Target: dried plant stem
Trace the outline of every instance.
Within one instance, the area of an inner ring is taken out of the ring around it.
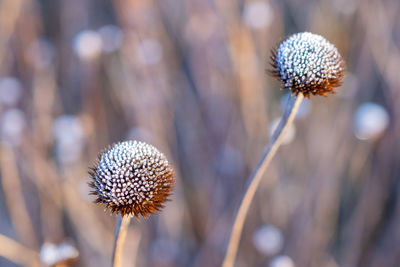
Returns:
[[[285,112],[269,143],[264,152],[260,160],[256,166],[250,177],[248,186],[239,207],[239,209],[234,222],[230,238],[226,254],[222,266],[225,267],[232,267],[234,263],[243,227],[246,216],[255,193],[266,169],[277,151],[287,130],[293,121],[295,116],[304,97],[301,93],[296,97],[290,96]]]
[[[131,217],[128,215],[122,217],[118,214],[116,226],[115,231],[115,237],[113,253],[112,258],[112,267],[120,267],[121,265],[122,259],[121,261],[122,255],[123,247],[127,233],[128,227],[130,220]]]
[[[0,184],[3,189],[5,199],[12,223],[15,228],[18,237],[22,244],[32,248],[34,248],[38,246],[32,221],[27,208],[22,190],[21,178],[19,174],[16,157],[16,151],[7,145],[0,145],[0,168],[2,171],[2,179],[0,179]]]
[[[37,252],[26,247],[17,242],[10,238],[1,234],[0,235],[0,257],[4,257],[10,261],[23,266],[35,267],[39,267],[40,265]]]

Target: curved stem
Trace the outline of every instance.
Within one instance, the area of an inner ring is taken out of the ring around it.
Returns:
[[[112,267],[119,267],[121,266],[121,262],[123,247],[127,232],[128,227],[130,220],[131,217],[128,215],[123,217],[122,218],[120,214],[118,214],[117,221],[115,229],[115,236],[114,247],[112,257]]]
[[[249,183],[239,207],[239,209],[234,222],[226,254],[222,266],[225,267],[232,267],[234,263],[243,227],[246,216],[251,203],[262,177],[266,169],[277,151],[287,130],[293,121],[293,120],[304,97],[301,93],[296,97],[290,96],[285,112],[278,126],[274,132],[272,137],[261,158],[250,176]]]

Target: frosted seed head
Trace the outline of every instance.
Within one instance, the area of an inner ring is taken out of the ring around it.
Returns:
[[[175,181],[173,168],[167,161],[165,156],[154,147],[143,142],[133,141],[124,141],[116,144],[99,155],[98,161],[89,173],[91,177],[90,185],[93,190],[91,193],[97,196],[96,203],[102,203],[113,212],[120,213],[122,216],[131,214],[137,217],[140,215],[146,217],[162,208],[164,203],[170,195]]]
[[[273,75],[280,79],[284,85],[284,89],[290,89],[295,96],[302,92],[305,97],[310,97],[311,94],[316,95],[324,95],[335,92],[334,87],[340,86],[343,78],[345,69],[344,65],[344,61],[335,46],[328,41],[322,36],[308,32],[303,32],[292,35],[282,42],[277,49],[273,51],[272,59]]]

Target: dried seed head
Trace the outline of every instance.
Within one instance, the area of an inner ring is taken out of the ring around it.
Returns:
[[[165,156],[154,147],[143,142],[133,141],[126,141],[115,144],[109,149],[100,154],[96,166],[92,168],[89,173],[91,176],[90,186],[94,189],[91,193],[97,196],[96,203],[102,203],[113,212],[120,213],[122,216],[131,214],[137,217],[140,215],[145,217],[160,210],[171,193],[175,179],[173,169],[167,160]]]
[[[310,94],[316,95],[322,95],[326,96],[326,93],[335,93],[334,87],[341,85],[341,81],[344,76],[344,61],[334,45],[329,42],[323,37],[319,35],[306,32],[292,35],[279,45],[278,49],[274,51],[272,57],[273,75],[279,78],[283,83],[285,89],[289,89],[296,95],[303,93],[305,97],[310,97]]]

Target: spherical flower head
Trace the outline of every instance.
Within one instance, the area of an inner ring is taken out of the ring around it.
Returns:
[[[323,37],[319,35],[307,32],[293,34],[285,40],[279,46],[273,53],[272,57],[273,75],[279,78],[283,83],[285,89],[290,89],[293,94],[297,95],[302,92],[305,97],[310,97],[311,94],[316,95],[324,95],[335,92],[334,87],[340,86],[343,78],[345,69],[344,65],[344,61],[335,46],[328,41]]]
[[[90,170],[91,180],[89,184],[93,190],[91,193],[97,196],[96,203],[102,203],[114,213],[120,213],[121,216],[130,215],[147,217],[151,214],[160,210],[170,195],[175,181],[173,169],[164,155],[153,146],[143,142],[133,141],[125,141],[113,145],[113,146],[99,155],[96,166]]]

